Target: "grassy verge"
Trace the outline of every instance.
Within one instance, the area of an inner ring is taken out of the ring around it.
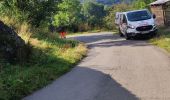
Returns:
[[[162,27],[164,28],[160,28],[159,30],[159,34],[160,36],[155,38],[149,41],[151,42],[151,43],[160,47],[163,48],[169,52],[170,52],[170,29],[168,28]]]
[[[43,39],[33,38],[29,41],[32,46],[32,54],[28,63],[21,65],[12,65],[8,63],[1,61],[0,64],[0,100],[19,100],[25,96],[29,95],[30,94],[34,91],[43,87],[59,77],[69,71],[86,53],[86,47],[82,44],[76,41],[66,40],[62,40],[57,38],[55,39],[47,39],[49,38]]]

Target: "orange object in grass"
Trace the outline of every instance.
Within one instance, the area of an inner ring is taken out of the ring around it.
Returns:
[[[62,38],[66,38],[66,32],[60,32],[60,37]]]

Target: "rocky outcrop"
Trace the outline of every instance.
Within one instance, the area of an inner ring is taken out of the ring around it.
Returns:
[[[15,31],[6,25],[1,21],[0,22],[0,59],[4,59],[9,62],[13,62],[20,61],[24,60],[25,58],[28,54],[27,46],[26,45],[24,40],[19,36],[18,35]]]

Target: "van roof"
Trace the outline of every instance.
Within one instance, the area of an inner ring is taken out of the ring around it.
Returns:
[[[130,12],[142,11],[146,11],[148,9],[143,9],[139,10],[134,10],[123,12],[121,13],[126,14]]]

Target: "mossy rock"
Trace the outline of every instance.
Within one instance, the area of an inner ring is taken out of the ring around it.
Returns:
[[[17,62],[15,61],[23,62],[23,60],[27,58],[28,54],[28,50],[27,45],[26,45],[24,40],[19,36],[18,35],[15,31],[6,25],[1,21],[0,22],[0,59],[4,59],[8,61],[9,62]]]

